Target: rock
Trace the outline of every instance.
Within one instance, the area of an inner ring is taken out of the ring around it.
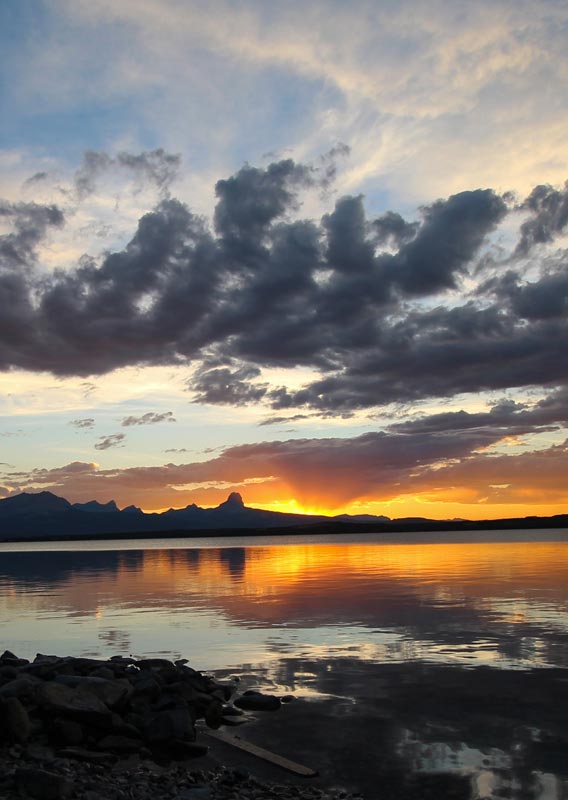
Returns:
[[[69,747],[63,749],[58,752],[58,755],[63,758],[67,758],[97,764],[114,764],[119,759],[115,754],[111,753],[98,752],[80,748],[73,748]]]
[[[223,708],[222,704],[219,700],[215,700],[210,702],[205,711],[205,721],[208,727],[212,729],[218,729],[222,723],[223,717]]]
[[[26,748],[24,752],[26,758],[42,763],[52,763],[55,759],[53,750],[49,747],[39,744],[34,744],[30,743]]]
[[[247,719],[237,717],[233,716],[221,716],[221,725],[229,727],[236,727],[247,723]]]
[[[281,702],[279,698],[273,695],[265,695],[257,691],[249,690],[234,700],[234,705],[244,710],[253,711],[273,711],[278,710],[281,706]]]
[[[10,697],[0,700],[0,717],[3,721],[3,735],[11,742],[15,742],[22,743],[28,740],[31,732],[31,726],[29,717],[25,708],[17,697]]]
[[[21,659],[16,656],[10,651],[6,650],[0,657],[0,663],[4,666],[22,667],[23,666],[29,665],[29,661],[26,659]]]
[[[240,709],[230,704],[225,704],[222,708],[224,717],[232,716],[237,717],[242,717],[244,712]]]
[[[67,745],[72,746],[81,744],[84,738],[84,734],[83,729],[79,723],[72,720],[61,718],[56,718],[53,722],[49,729],[50,738],[56,743],[62,745]]]
[[[86,676],[57,675],[54,679],[56,683],[73,688],[85,689],[95,696],[110,708],[115,707],[128,697],[133,692],[132,688],[127,680],[117,679],[109,680],[100,677]]]
[[[153,675],[149,672],[138,672],[129,677],[129,681],[131,682],[135,694],[139,695],[143,694],[148,695],[151,699],[155,699],[159,696],[161,688],[160,685]]]
[[[34,659],[34,663],[57,663],[63,660],[60,656],[37,653]]]
[[[106,727],[110,726],[112,717],[109,709],[101,700],[92,693],[83,688],[74,688],[54,682],[46,682],[37,687],[36,697],[38,704],[46,711],[66,717],[70,717],[93,725]]]
[[[158,746],[157,753],[166,757],[178,760],[182,760],[201,757],[206,755],[210,749],[207,746],[199,743],[179,740],[180,739],[172,739]]]
[[[39,769],[21,767],[16,770],[15,775],[15,779],[16,785],[20,794],[25,794],[37,800],[58,800],[71,794],[73,790],[73,785],[66,777],[53,772]]]
[[[143,728],[143,717],[139,727],[122,718],[118,713],[113,713],[111,723],[111,732],[118,735],[125,736],[130,738],[139,739],[141,738],[140,728]]]
[[[104,737],[98,742],[97,747],[105,751],[124,753],[130,753],[137,752],[140,746],[140,741],[133,738],[114,734],[111,734]]]
[[[184,790],[175,796],[175,800],[213,800],[214,796],[211,787],[205,786],[199,786]]]
[[[236,686],[230,683],[215,682],[212,687],[213,689],[212,694],[215,696],[219,696],[221,700],[225,702],[229,701],[236,689]]]
[[[4,680],[8,681],[17,678],[19,675],[19,671],[17,667],[8,664],[4,664],[0,666],[0,680],[4,681]]]
[[[38,685],[38,680],[30,676],[24,677],[17,677],[0,687],[0,697],[32,698],[35,693],[36,686]]]
[[[115,671],[107,667],[100,667],[90,672],[90,677],[96,677],[108,680],[114,680],[115,676]]]
[[[147,741],[151,743],[157,743],[166,741],[170,739],[195,740],[195,730],[192,718],[187,708],[181,707],[172,709],[153,713],[149,715],[145,721],[144,730],[144,735]]]

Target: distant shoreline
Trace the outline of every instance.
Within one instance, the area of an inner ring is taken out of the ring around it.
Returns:
[[[180,529],[180,528],[158,531],[103,532],[99,534],[59,534],[1,537],[0,543],[21,543],[101,541],[117,540],[182,538],[189,539],[205,538],[258,537],[265,536],[278,537],[283,536],[375,534],[438,532],[467,532],[501,530],[525,530],[568,529],[568,514],[549,517],[532,517],[471,521],[440,521],[436,520],[413,522],[356,523],[330,521],[278,527],[253,528],[241,527],[228,528]]]

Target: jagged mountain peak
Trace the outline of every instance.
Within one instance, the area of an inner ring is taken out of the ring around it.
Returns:
[[[244,502],[240,493],[236,492],[231,492],[226,500],[217,507],[220,509],[222,508],[234,510],[245,508]]]

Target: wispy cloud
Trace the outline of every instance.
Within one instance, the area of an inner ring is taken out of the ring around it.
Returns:
[[[90,429],[94,428],[95,424],[94,418],[84,418],[80,419],[71,420],[68,424],[73,427],[80,430],[83,429]]]
[[[158,424],[164,422],[175,423],[176,420],[172,411],[168,411],[166,412],[148,412],[140,416],[129,416],[122,419],[121,425],[125,427],[148,425]]]
[[[111,434],[112,435],[101,436],[98,441],[94,446],[96,450],[105,450],[117,447],[125,446],[123,444],[126,438],[126,435],[121,433]]]

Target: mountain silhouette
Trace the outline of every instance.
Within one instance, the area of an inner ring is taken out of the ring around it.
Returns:
[[[280,530],[286,533],[330,533],[465,530],[480,530],[526,528],[568,528],[568,515],[477,521],[458,520],[444,521],[413,518],[394,520],[384,516],[342,514],[337,516],[309,515],[277,512],[247,507],[239,493],[233,492],[218,507],[202,508],[194,504],[160,513],[146,513],[132,505],[120,510],[113,500],[103,503],[92,501],[74,504],[48,491],[36,493],[22,493],[0,500],[0,540],[84,539],[134,537],[141,536],[228,535],[235,533],[259,534]]]

